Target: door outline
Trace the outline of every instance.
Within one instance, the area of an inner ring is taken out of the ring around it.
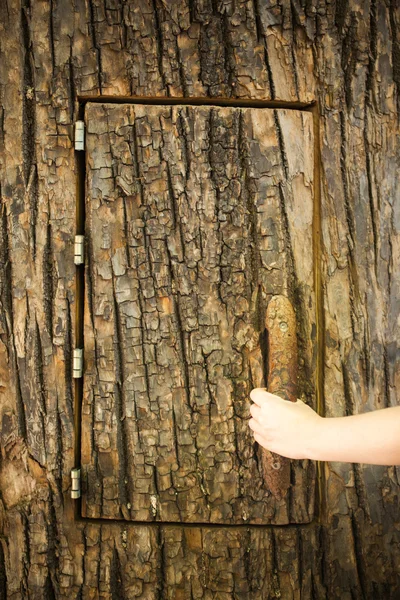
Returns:
[[[87,96],[78,96],[79,109],[77,119],[84,120],[86,103],[129,104],[143,104],[151,106],[168,106],[181,105],[215,107],[280,109],[310,112],[313,120],[314,150],[313,180],[314,184],[312,232],[313,254],[313,275],[316,310],[316,349],[315,390],[318,415],[324,416],[324,366],[325,348],[321,252],[322,243],[321,230],[321,159],[319,109],[317,102],[307,103],[270,100],[247,100],[227,98],[144,97],[138,96],[111,96],[104,95],[95,97]],[[183,527],[229,527],[304,527],[317,523],[321,524],[325,522],[325,473],[322,461],[314,461],[316,465],[316,475],[313,519],[306,523],[296,523],[278,524],[194,522],[146,521],[87,517],[82,516],[82,497],[72,501],[75,521],[89,523],[122,523],[126,526],[133,525]],[[76,227],[74,235],[85,235],[85,209],[86,149],[79,152],[75,151],[76,187]],[[75,278],[76,305],[75,320],[75,346],[84,348],[84,304],[85,282],[84,274],[85,264],[76,265]],[[74,468],[81,468],[82,411],[83,395],[83,377],[74,380]]]

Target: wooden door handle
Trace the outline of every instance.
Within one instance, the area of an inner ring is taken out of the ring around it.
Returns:
[[[269,371],[268,382],[268,391],[279,396],[288,401],[296,402],[297,398],[297,355],[296,322],[295,312],[288,298],[278,294],[272,298],[267,307],[265,325],[268,332],[268,367]],[[286,458],[262,448],[261,457],[262,471],[265,484],[276,498],[283,498],[290,486],[290,459]]]

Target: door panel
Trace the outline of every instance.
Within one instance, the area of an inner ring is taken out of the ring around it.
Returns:
[[[248,426],[251,388],[264,386],[268,359],[268,342],[265,327],[266,306],[274,295],[287,295],[296,310],[299,361],[298,394],[315,406],[315,301],[313,283],[312,231],[313,205],[313,138],[311,114],[303,111],[221,107],[117,105],[92,103],[86,106],[86,247],[84,330],[84,392],[82,415],[83,516],[146,521],[224,523],[268,523],[309,522],[313,515],[315,465],[308,461],[291,461],[291,486],[285,499],[274,498],[263,477],[259,448]]]

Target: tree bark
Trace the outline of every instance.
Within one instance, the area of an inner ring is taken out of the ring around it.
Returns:
[[[314,199],[311,247],[301,247],[290,213],[280,218],[283,270],[289,271],[286,294],[296,299],[300,367],[315,367],[307,397],[324,416],[341,416],[398,404],[399,374],[399,205],[398,196],[400,80],[400,10],[395,0],[334,2],[184,1],[136,0],[101,2],[97,0],[6,1],[0,6],[0,155],[1,159],[0,298],[1,496],[0,507],[0,599],[135,598],[261,599],[268,598],[398,598],[400,591],[399,468],[327,462],[318,469],[317,513],[312,522],[277,526],[220,522],[212,525],[113,522],[76,518],[70,494],[70,471],[74,464],[74,394],[71,358],[76,342],[76,301],[74,253],[77,165],[73,145],[73,123],[80,115],[80,100],[87,99],[171,98],[226,99],[234,106],[244,100],[290,102],[297,110],[314,101]],[[315,302],[305,314],[301,276],[312,252]],[[244,380],[241,401],[246,402],[250,381]],[[90,325],[89,306],[85,306],[86,325]],[[189,168],[182,155],[181,171]],[[227,324],[221,331],[231,335]]]
[[[308,112],[249,108],[91,104],[86,105],[86,231],[87,247],[85,329],[85,376],[83,396],[82,462],[86,491],[83,497],[85,516],[165,521],[279,524],[312,520],[315,470],[310,461],[292,461],[292,486],[286,498],[277,499],[259,467],[264,451],[257,456],[248,423],[250,389],[264,384],[264,362],[261,340],[265,334],[266,306],[274,295],[288,293],[296,279],[298,316],[307,326],[301,341],[303,349],[299,393],[314,401],[315,364],[312,360],[312,328],[316,326],[312,255],[303,256],[303,244],[312,245],[313,187],[313,154],[312,115]],[[290,326],[294,340],[297,328]]]

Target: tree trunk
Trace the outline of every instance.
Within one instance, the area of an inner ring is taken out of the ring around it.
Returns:
[[[271,381],[271,336],[267,336],[266,311],[273,298],[286,297],[296,313],[297,393],[326,417],[358,413],[399,404],[399,205],[398,196],[400,81],[400,10],[396,2],[336,2],[185,1],[9,0],[0,7],[1,170],[0,353],[1,433],[0,599],[273,599],[398,599],[400,592],[399,467],[291,461],[288,493],[277,495],[267,474],[272,462],[251,439],[247,424],[250,390]],[[74,234],[85,233],[86,265],[74,267]],[[71,500],[71,468],[82,467],[82,500]],[[85,154],[74,151],[74,122],[86,121]],[[84,379],[73,379],[73,348],[84,347]]]

